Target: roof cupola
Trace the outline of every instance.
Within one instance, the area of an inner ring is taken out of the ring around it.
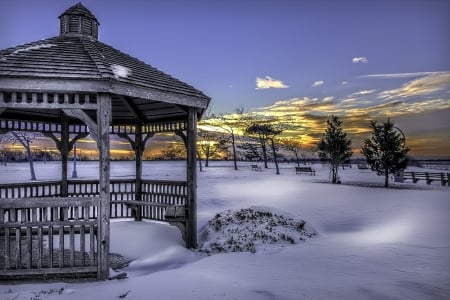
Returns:
[[[60,22],[60,35],[76,35],[89,36],[98,39],[98,28],[99,24],[95,16],[84,6],[80,2],[66,10],[64,13],[59,16]]]

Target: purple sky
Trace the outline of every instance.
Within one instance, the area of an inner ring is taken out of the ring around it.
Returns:
[[[219,113],[231,112],[241,104],[246,110],[286,115],[304,120],[305,128],[313,132],[317,125],[307,121],[336,114],[351,120],[350,133],[358,133],[358,129],[370,119],[384,120],[389,115],[412,139],[413,144],[429,145],[438,143],[439,155],[450,155],[450,0],[359,1],[231,0],[226,1],[182,0],[166,1],[160,0],[144,1],[84,0],[83,3],[100,21],[99,39],[104,42],[196,87],[212,98],[212,112]],[[2,0],[0,14],[0,49],[59,35],[59,15],[78,1],[71,0]],[[422,126],[416,129],[418,120]]]

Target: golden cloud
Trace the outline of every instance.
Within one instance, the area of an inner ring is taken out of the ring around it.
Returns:
[[[388,90],[379,93],[377,98],[384,99],[403,98],[407,97],[431,94],[437,92],[442,91],[450,87],[450,72],[443,73],[438,73],[425,76],[411,81],[396,89]]]

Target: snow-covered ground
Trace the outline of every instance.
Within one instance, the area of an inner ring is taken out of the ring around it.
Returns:
[[[133,259],[127,268],[120,270],[128,274],[128,279],[99,282],[4,284],[0,285],[0,299],[254,299],[450,299],[450,187],[441,187],[439,183],[431,184],[393,183],[391,188],[382,188],[384,179],[368,171],[355,168],[341,170],[342,185],[327,184],[328,168],[314,164],[317,176],[296,175],[293,165],[281,164],[281,175],[276,175],[272,165],[260,172],[252,172],[248,163],[239,163],[240,169],[236,172],[228,162],[211,162],[209,167],[198,173],[198,231],[203,233],[209,221],[229,210],[238,210],[254,207],[262,207],[267,211],[305,221],[317,234],[294,243],[266,243],[258,245],[256,251],[206,254],[185,249],[178,229],[165,224],[150,222],[113,221],[111,227],[111,251]],[[144,177],[154,179],[185,179],[183,162],[145,162]],[[27,164],[10,164],[0,167],[0,182],[19,182],[30,177]],[[59,163],[36,164],[38,180],[59,179]],[[133,176],[134,162],[112,162],[112,178]],[[96,161],[77,164],[78,178],[95,178],[98,174]],[[205,235],[199,235],[200,243]]]

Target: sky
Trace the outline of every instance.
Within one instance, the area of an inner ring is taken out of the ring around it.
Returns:
[[[356,148],[369,133],[369,120],[385,121],[389,116],[407,137],[407,144],[414,156],[438,157],[450,157],[450,38],[450,1],[443,0],[343,1],[322,0],[312,1],[277,0],[213,1],[200,0],[146,1],[84,0],[83,3],[100,21],[99,40],[135,57],[193,86],[212,98],[211,113],[230,113],[242,106],[246,111],[279,116],[282,120],[295,120],[303,125],[299,134],[307,143],[318,139],[325,128],[327,118],[332,114],[340,116]],[[59,15],[78,1],[74,0],[2,0],[0,14],[0,49],[59,35]]]

